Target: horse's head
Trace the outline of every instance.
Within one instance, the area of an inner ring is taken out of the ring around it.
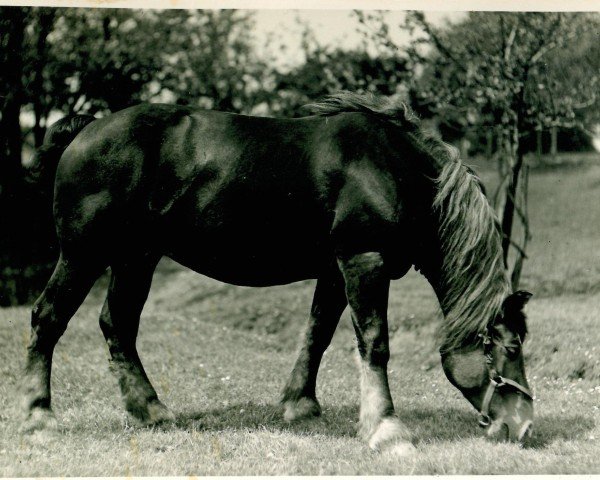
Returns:
[[[456,386],[468,400],[481,414],[480,425],[487,428],[487,435],[503,440],[522,441],[531,435],[533,419],[533,400],[525,374],[522,346],[527,330],[523,308],[531,296],[529,292],[519,291],[508,296],[503,303],[502,313],[498,317],[488,328],[487,334],[483,336],[483,344],[479,343],[477,347],[467,347],[442,353],[442,363],[445,374],[452,384]]]

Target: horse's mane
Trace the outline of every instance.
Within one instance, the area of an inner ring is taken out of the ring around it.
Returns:
[[[482,189],[481,182],[471,169],[462,163],[455,148],[434,137],[427,135],[421,130],[419,121],[410,108],[403,102],[384,97],[343,92],[308,106],[317,114],[327,116],[345,112],[361,112],[378,115],[402,127],[412,141],[433,160],[439,173],[434,182],[437,190],[432,206],[439,216],[439,234],[443,257],[441,272],[441,286],[443,290],[442,307],[445,313],[445,320],[440,328],[442,349],[447,351],[478,342],[478,334],[485,333],[487,326],[500,313],[503,301],[510,294],[510,286],[503,263],[500,232],[498,220]]]
[[[379,115],[396,124],[409,125],[417,128],[419,123],[418,119],[407,104],[391,97],[378,96],[371,94],[359,94],[352,92],[345,91],[330,95],[317,102],[303,106],[318,115],[328,116],[344,112],[360,112]]]
[[[480,187],[478,178],[457,159],[444,165],[436,181],[438,188],[433,205],[440,215],[439,232],[444,259],[442,269],[442,278],[444,294],[442,307],[446,313],[444,322],[441,329],[443,350],[450,350],[479,341],[477,335],[484,333],[489,323],[494,321],[501,310],[503,301],[510,293],[510,285],[503,262],[500,229],[496,215]]]

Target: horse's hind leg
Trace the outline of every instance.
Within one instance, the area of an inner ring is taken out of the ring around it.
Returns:
[[[104,269],[98,265],[92,266],[88,260],[65,259],[62,254],[45,289],[33,307],[31,323],[32,327],[31,338],[28,348],[23,384],[23,405],[26,415],[21,431],[27,432],[56,426],[56,421],[51,409],[51,396],[50,385],[52,358],[55,345],[66,329],[69,321],[83,301],[95,281]]]
[[[300,351],[289,379],[284,389],[282,401],[285,409],[284,419],[288,421],[320,415],[321,411],[315,392],[318,369],[324,352],[330,343],[341,315],[347,304],[343,279],[336,265],[330,273],[318,279],[313,299],[308,326],[302,340]]]
[[[385,270],[382,255],[374,251],[353,256],[349,258],[340,259],[339,264],[344,277],[348,301],[352,310],[352,318],[358,344],[361,385],[361,397],[359,434],[367,441],[372,449],[378,450],[384,447],[391,447],[397,453],[405,454],[415,448],[409,443],[410,438],[408,430],[395,415],[387,375],[387,364],[390,357],[387,318],[387,309],[390,280]]]
[[[157,256],[141,258],[112,266],[112,275],[107,296],[100,317],[100,325],[108,346],[111,357],[111,367],[117,376],[125,405],[127,411],[145,425],[173,419],[172,415],[160,401],[144,370],[136,348],[136,341],[141,313],[150,289],[153,273],[158,260]]]

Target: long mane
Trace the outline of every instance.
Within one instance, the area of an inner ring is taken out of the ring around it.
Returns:
[[[438,190],[432,206],[439,212],[439,234],[444,258],[442,268],[442,279],[444,292],[442,307],[446,313],[444,322],[441,329],[443,350],[452,350],[478,341],[478,335],[485,333],[488,323],[493,322],[500,311],[504,300],[510,293],[510,285],[504,266],[499,225],[496,215],[481,189],[479,180],[458,158],[445,164],[436,180]]]
[[[499,222],[482,189],[481,183],[473,171],[462,163],[456,149],[438,139],[424,134],[417,118],[405,103],[388,98],[344,92],[327,97],[323,101],[306,106],[317,114],[327,116],[345,112],[361,112],[378,115],[401,127],[413,142],[432,159],[439,173],[434,180],[436,191],[432,206],[438,217],[438,233],[443,256],[441,271],[441,306],[446,316],[440,328],[442,350],[446,351],[477,343],[479,334],[485,333],[488,325],[500,313],[503,301],[510,294],[510,285],[503,262]]]

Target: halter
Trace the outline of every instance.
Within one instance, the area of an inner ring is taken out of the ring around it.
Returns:
[[[534,398],[532,391],[513,380],[500,375],[494,365],[492,351],[493,341],[488,329],[485,335],[482,334],[488,374],[490,382],[485,393],[482,403],[480,414],[479,425],[483,427],[490,425],[491,421],[489,414],[490,405],[496,389],[508,386],[520,392],[529,399],[533,400]],[[500,370],[503,370],[503,361]]]

